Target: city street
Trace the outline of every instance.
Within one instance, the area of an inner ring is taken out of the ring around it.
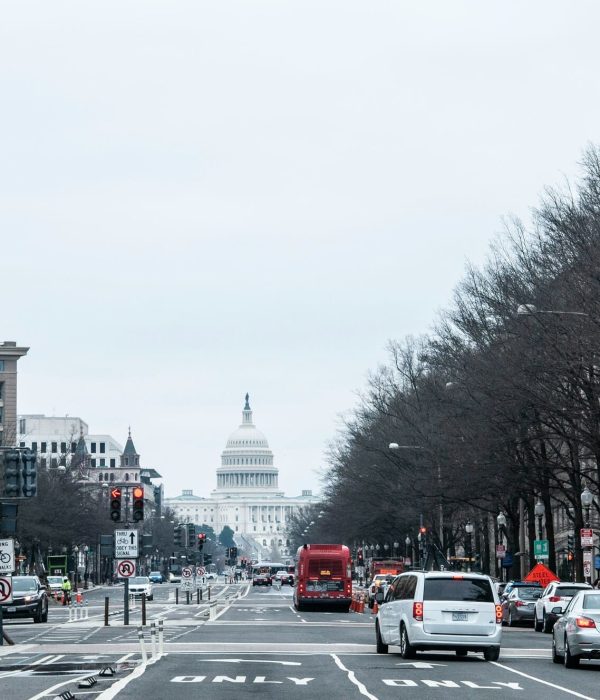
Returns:
[[[155,601],[148,603],[148,622],[144,634],[147,663],[143,663],[138,633],[140,618],[139,604],[131,612],[129,628],[122,625],[122,586],[93,590],[88,596],[89,619],[68,623],[68,610],[53,604],[48,624],[34,625],[27,621],[7,622],[6,629],[17,644],[0,650],[0,697],[14,700],[53,698],[67,690],[83,699],[194,698],[200,694],[222,700],[258,694],[266,697],[312,698],[317,697],[386,699],[401,696],[419,698],[527,696],[528,700],[566,697],[599,698],[600,663],[583,661],[579,670],[568,670],[551,662],[550,635],[535,633],[532,628],[505,628],[500,661],[486,663],[480,654],[470,654],[465,660],[448,653],[419,653],[414,661],[405,661],[393,646],[387,656],[375,654],[373,616],[368,613],[298,612],[293,608],[290,588],[253,587],[246,583],[230,585],[220,582],[211,587],[211,602],[175,603],[175,585],[154,586]],[[149,624],[164,620],[164,654],[159,657],[157,644],[153,658]],[[114,611],[108,628],[103,626],[103,599],[108,594]],[[93,675],[99,681],[89,690],[77,688],[80,681]],[[117,673],[111,677],[97,677],[102,668],[110,665]],[[211,603],[215,619],[208,619]]]

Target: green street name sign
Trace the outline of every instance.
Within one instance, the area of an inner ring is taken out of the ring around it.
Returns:
[[[534,540],[534,557],[537,559],[549,559],[549,540]]]

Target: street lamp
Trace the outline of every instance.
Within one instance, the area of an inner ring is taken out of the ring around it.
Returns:
[[[467,558],[468,560],[467,565],[467,569],[470,573],[471,569],[472,549],[472,535],[474,527],[469,519],[465,525],[465,531],[468,536],[468,542]]]
[[[389,550],[389,546],[386,542],[384,545],[385,554],[387,558],[388,548]]]
[[[585,510],[585,523],[586,529],[590,529],[590,512],[594,499],[593,495],[586,484],[581,494],[581,501],[582,505]],[[586,582],[591,584],[591,569],[592,561],[591,563],[593,544],[592,547],[586,546],[584,554],[584,570]]]
[[[85,566],[84,571],[84,589],[87,590],[88,588],[88,575],[89,577],[88,568],[88,561],[89,547],[86,543],[83,548],[84,556],[84,562]]]
[[[394,542],[393,544],[394,552],[393,556],[396,557],[398,556],[398,552],[399,542],[395,541]]]
[[[545,512],[545,508],[543,503],[539,498],[535,505],[534,510],[535,515],[538,521],[538,540],[543,540],[542,519]]]
[[[503,545],[504,543],[504,537],[507,520],[505,515],[501,510],[496,519],[497,521],[500,544]],[[499,572],[501,580],[504,580],[505,567],[502,567],[500,561]]]
[[[411,543],[411,539],[409,535],[407,535],[405,539],[405,557],[407,560],[410,556]]]

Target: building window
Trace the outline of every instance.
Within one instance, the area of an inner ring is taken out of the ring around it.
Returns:
[[[104,474],[100,473],[98,479],[98,480],[100,483],[103,479],[103,475]]]
[[[115,458],[111,458],[110,461],[110,466],[111,468],[115,468],[116,462]]]
[[[64,454],[67,452],[67,443],[65,442],[61,442],[61,453]]]
[[[106,460],[103,458],[101,458],[100,461],[100,466],[102,467],[106,466],[105,463]]]
[[[93,441],[90,445],[90,449],[91,453],[96,453],[96,443],[94,442]]]
[[[26,433],[26,419],[20,419],[19,422],[19,431],[22,435]],[[3,365],[3,361],[0,361],[0,363],[2,367],[0,367],[0,371],[3,371]]]
[[[5,371],[4,360],[0,360],[0,371],[3,372]]]
[[[99,443],[100,453],[103,454],[105,453],[105,449],[106,445],[104,442],[100,442],[102,443]]]
[[[96,459],[91,459],[91,465],[94,469],[96,466]]]
[[[41,442],[40,445],[40,449],[41,453],[46,453],[47,451],[47,443],[45,442]]]
[[[25,448],[26,444],[25,446],[25,442],[20,442],[20,445],[18,445],[22,448]]]
[[[47,462],[46,458],[41,458],[40,463],[42,468],[46,468],[47,464]]]
[[[32,443],[31,447],[32,451],[37,452],[37,442],[32,442]],[[0,422],[1,420],[1,411],[2,409],[0,407]]]
[[[4,382],[0,382],[0,399],[4,398],[3,397],[4,387]]]
[[[129,461],[128,457],[125,457],[125,466],[129,466]]]
[[[125,481],[129,481],[129,473],[126,473],[125,476]]]
[[[114,472],[113,471],[110,475],[110,481],[114,481],[115,477]]]
[[[51,445],[51,452],[53,453],[57,453],[58,449],[58,443],[56,442],[52,442]]]
[[[77,443],[75,442],[71,442],[71,453],[75,453],[77,445]]]

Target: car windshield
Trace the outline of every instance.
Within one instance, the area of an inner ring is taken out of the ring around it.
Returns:
[[[435,601],[452,601],[495,602],[489,580],[484,579],[462,578],[431,578],[429,577],[425,579],[424,592],[424,600]]]
[[[61,584],[63,579],[59,576],[49,576],[47,580],[49,584]]]
[[[132,584],[139,584],[137,585],[144,584],[148,584],[149,582],[149,578],[147,577],[133,577],[129,579],[131,585]]]
[[[563,597],[572,597],[578,593],[583,588],[579,587],[572,587],[560,586],[556,588],[555,595]]]
[[[154,572],[150,572],[150,576],[159,576],[161,575],[160,572],[156,571],[152,571]]]
[[[517,588],[519,598],[525,600],[535,600],[541,597],[543,592],[541,589],[531,588]]]
[[[600,609],[600,593],[596,594],[588,594],[584,596],[582,608],[588,610],[592,609],[597,610],[595,609]]]
[[[37,579],[30,577],[13,577],[12,582],[14,592],[20,592],[37,591],[38,586]]]

